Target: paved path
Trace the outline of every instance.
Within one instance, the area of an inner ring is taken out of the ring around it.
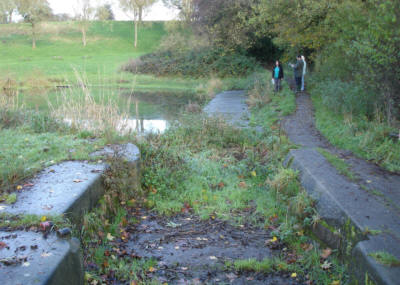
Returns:
[[[283,127],[291,141],[301,147],[296,150],[292,150],[289,155],[292,162],[292,168],[299,170],[302,184],[307,191],[316,201],[316,207],[321,218],[331,226],[339,230],[339,237],[335,240],[335,234],[323,229],[316,235],[327,243],[332,242],[343,249],[351,242],[353,251],[348,252],[353,273],[362,281],[365,277],[365,271],[378,284],[399,284],[400,268],[384,266],[378,263],[369,255],[374,252],[381,251],[390,253],[400,259],[400,175],[389,172],[374,164],[354,156],[350,151],[341,150],[331,145],[319,132],[316,128],[312,103],[308,94],[302,93],[297,98],[297,108],[295,113],[283,120]],[[352,180],[341,174],[318,152],[318,148],[322,148],[343,159],[349,166],[356,178]],[[353,230],[349,234],[348,225],[349,221],[352,226],[358,233],[359,237],[354,239]],[[372,235],[370,230],[379,233]]]
[[[392,268],[381,265],[371,258],[369,254],[378,251],[389,252],[400,259],[400,175],[389,172],[372,163],[356,157],[351,152],[334,148],[319,132],[315,126],[314,113],[311,101],[308,94],[302,94],[296,98],[297,108],[296,113],[283,119],[283,127],[291,141],[301,147],[296,150],[292,150],[289,155],[293,162],[291,167],[300,170],[300,178],[304,187],[316,201],[316,208],[322,219],[332,227],[336,228],[339,232],[330,232],[320,228],[317,236],[330,245],[348,251],[350,246],[349,258],[352,265],[351,270],[361,282],[365,277],[365,271],[379,284],[398,284],[396,276],[400,276],[400,268]],[[245,91],[229,91],[218,94],[203,110],[210,115],[220,115],[233,125],[240,127],[248,127],[248,119],[249,113],[245,100]],[[349,165],[356,178],[352,181],[347,177],[338,173],[336,169],[317,151],[320,147],[341,158]],[[378,231],[378,235],[371,235],[367,230]]]
[[[215,96],[203,110],[209,115],[220,115],[230,123],[235,126],[240,127],[248,127],[248,118],[249,114],[248,109],[246,102],[246,95],[244,91],[225,91]]]
[[[305,148],[323,148],[343,159],[351,168],[351,170],[357,177],[357,183],[368,192],[376,194],[371,197],[390,207],[391,211],[400,214],[400,175],[395,173],[391,173],[372,163],[366,161],[355,156],[349,151],[339,149],[332,146],[319,132],[315,126],[314,114],[312,104],[308,94],[301,94],[297,99],[297,109],[295,113],[284,119],[283,126],[289,138],[292,142]]]

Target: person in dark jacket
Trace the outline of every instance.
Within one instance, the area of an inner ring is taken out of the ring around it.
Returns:
[[[281,81],[284,77],[284,73],[283,68],[280,62],[277,60],[275,65],[272,71],[272,78],[274,81],[275,88],[275,92],[278,92],[280,89],[281,85]]]
[[[298,55],[296,64],[291,64],[291,66],[294,70],[294,75],[296,83],[296,87],[297,87],[296,93],[301,91],[302,79],[304,63],[300,55]]]

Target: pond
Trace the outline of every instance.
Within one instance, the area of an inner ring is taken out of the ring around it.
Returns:
[[[32,108],[39,111],[45,111],[56,112],[61,105],[70,105],[72,109],[76,102],[81,102],[86,105],[85,93],[89,93],[94,102],[105,105],[113,106],[117,108],[121,114],[125,114],[121,120],[118,127],[124,131],[133,131],[139,133],[150,133],[148,132],[162,133],[169,127],[172,122],[176,120],[186,105],[190,102],[198,102],[194,92],[173,92],[136,92],[130,89],[95,87],[89,91],[78,88],[74,88],[60,89],[42,92],[37,91],[33,93],[20,93],[20,101],[28,108]],[[70,116],[65,115],[66,121],[70,123],[74,120]]]

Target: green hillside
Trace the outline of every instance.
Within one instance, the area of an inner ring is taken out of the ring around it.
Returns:
[[[87,46],[83,47],[78,22],[41,22],[36,50],[31,48],[31,30],[29,24],[22,23],[18,24],[0,24],[0,85],[4,86],[6,80],[10,79],[17,84],[20,89],[40,88],[76,82],[77,74],[85,78],[90,85],[100,85],[104,86],[133,88],[144,91],[187,91],[192,90],[199,84],[198,80],[185,80],[177,78],[156,78],[151,75],[140,75],[134,76],[130,73],[119,73],[120,66],[128,60],[153,51],[158,47],[162,38],[166,33],[163,22],[144,22],[139,26],[138,47],[134,48],[133,41],[134,34],[132,22],[121,21],[103,22],[91,22],[87,34]]]
[[[0,41],[2,46],[0,50],[0,72],[19,79],[26,76],[30,76],[38,71],[45,76],[56,77],[71,76],[73,67],[91,77],[96,75],[100,72],[109,75],[114,74],[121,64],[129,59],[154,50],[159,43],[161,38],[165,33],[163,23],[144,23],[139,30],[139,45],[135,49],[133,45],[133,31],[131,22],[92,22],[88,30],[87,47],[82,46],[80,29],[76,22],[49,22],[41,24],[40,33],[36,49],[31,48],[30,25],[24,24],[0,25]]]

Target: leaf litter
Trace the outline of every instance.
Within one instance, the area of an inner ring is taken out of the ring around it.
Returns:
[[[291,278],[291,272],[278,272],[268,273],[244,271],[238,271],[231,267],[227,267],[226,263],[253,258],[260,261],[266,258],[270,258],[281,253],[266,245],[266,240],[274,240],[275,244],[280,244],[267,229],[256,228],[246,224],[235,226],[216,218],[203,220],[186,210],[176,216],[170,217],[161,216],[151,211],[131,207],[129,213],[120,229],[121,235],[115,236],[112,240],[108,238],[111,249],[103,254],[110,257],[114,255],[116,259],[138,260],[155,260],[156,264],[145,270],[146,277],[161,283],[176,284],[284,284],[292,285],[302,284],[299,279]],[[107,283],[130,284],[131,280],[117,280],[111,268],[106,275],[102,275],[102,280]],[[89,272],[96,269],[99,265],[87,262],[86,267]],[[102,267],[110,265],[106,262]]]

